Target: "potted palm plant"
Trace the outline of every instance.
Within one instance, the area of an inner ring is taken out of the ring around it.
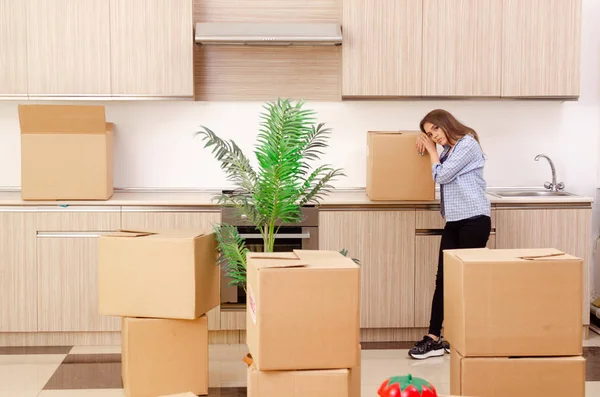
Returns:
[[[201,136],[206,148],[210,149],[224,171],[228,180],[235,185],[235,194],[222,194],[217,196],[219,204],[233,206],[248,218],[261,234],[265,252],[273,252],[278,225],[299,222],[301,215],[301,207],[310,203],[317,203],[334,188],[330,183],[344,173],[328,165],[311,166],[311,162],[319,159],[327,145],[327,138],[332,131],[322,123],[315,123],[315,111],[304,108],[304,101],[293,102],[287,98],[263,105],[260,127],[255,152],[258,167],[253,168],[248,158],[233,140],[226,141],[203,125],[196,134]],[[221,222],[214,228],[220,253],[219,262],[231,280],[230,284],[246,287],[246,255],[249,250],[235,227]]]

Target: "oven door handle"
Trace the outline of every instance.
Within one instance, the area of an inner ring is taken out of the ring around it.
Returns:
[[[310,238],[310,234],[308,231],[307,233],[295,234],[276,234],[275,237],[277,239],[308,239]],[[263,238],[261,234],[257,233],[255,234],[240,234],[240,237],[246,239],[261,239]]]

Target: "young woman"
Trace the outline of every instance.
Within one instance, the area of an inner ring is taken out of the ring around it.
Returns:
[[[422,359],[443,355],[450,348],[443,341],[441,337],[444,310],[443,295],[443,251],[448,249],[483,248],[487,244],[491,228],[490,203],[486,195],[486,183],[483,177],[483,169],[485,161],[477,133],[472,129],[460,123],[447,111],[438,109],[432,111],[424,117],[420,124],[421,133],[416,144],[419,153],[427,152],[431,160],[433,180],[440,185],[441,214],[446,222],[441,238],[436,281],[432,304],[430,324],[428,334],[409,351],[411,358]],[[436,144],[444,148],[439,156]]]

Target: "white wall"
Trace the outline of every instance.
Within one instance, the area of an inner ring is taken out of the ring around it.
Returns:
[[[506,186],[541,185],[550,178],[550,167],[544,162],[534,162],[535,154],[545,153],[554,160],[560,180],[564,182],[568,191],[595,197],[596,186],[600,186],[598,173],[600,144],[600,28],[596,18],[600,13],[600,0],[583,0],[583,16],[581,62],[581,95],[579,101],[571,102],[539,101],[450,101],[367,101],[332,103],[308,103],[333,130],[330,149],[324,160],[344,169],[349,176],[336,184],[340,187],[363,187],[365,183],[365,134],[367,130],[418,129],[419,120],[430,110],[439,107],[449,110],[465,123],[478,130],[488,159],[485,175],[490,186]],[[140,102],[107,102],[107,118],[117,125],[115,185],[119,187],[165,187],[218,188],[226,185],[217,164],[203,147],[200,138],[191,138],[198,125],[205,124],[222,136],[235,139],[245,150],[251,151],[256,136],[262,103]],[[0,186],[20,186],[19,128],[16,102],[0,102]],[[597,230],[600,214],[596,214],[593,228]]]

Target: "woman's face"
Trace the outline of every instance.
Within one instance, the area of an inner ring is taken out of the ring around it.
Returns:
[[[423,126],[427,135],[435,142],[440,145],[443,146],[449,145],[449,141],[444,131],[438,126],[428,122],[426,122]]]

